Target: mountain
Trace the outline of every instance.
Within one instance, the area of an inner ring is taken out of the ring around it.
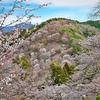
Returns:
[[[13,31],[14,27],[15,26],[8,26],[3,28],[3,33],[5,33]],[[32,24],[26,24],[23,22],[18,24],[19,28],[24,24],[25,24],[25,29],[30,27],[34,25]]]
[[[100,20],[94,21],[90,20],[90,21],[83,22],[81,23],[86,24],[97,28],[100,29]]]
[[[29,33],[25,31],[20,32],[20,34],[22,34],[21,38],[20,38],[13,33],[9,35],[9,34],[3,36],[1,37],[5,37],[0,39],[1,41],[2,39],[0,50],[0,74],[1,78],[0,81],[0,85],[2,90],[1,92],[0,99],[17,100],[96,100],[96,98],[99,98],[100,94],[100,30],[96,28],[89,25],[83,24],[72,20],[59,18],[59,19],[55,18],[57,19],[51,19],[44,22],[37,26],[36,29],[30,28],[30,33]],[[29,35],[26,37],[27,33]]]

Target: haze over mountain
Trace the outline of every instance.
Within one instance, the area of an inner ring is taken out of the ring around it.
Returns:
[[[100,29],[100,21],[98,20],[99,21],[94,21],[90,20],[85,22],[79,22],[81,23],[89,25]],[[14,30],[14,26],[8,26],[3,28],[3,33],[5,33],[10,32]],[[18,24],[19,28],[24,24],[25,24],[24,30],[25,29],[26,29],[32,26],[35,26],[32,24],[28,24],[30,23],[26,24],[23,22]],[[43,22],[42,21],[42,23],[43,23]]]
[[[13,31],[15,26],[9,26],[5,27],[1,30],[3,30],[3,33],[5,33]],[[19,30],[21,26],[25,24],[25,28],[24,26],[25,29],[30,27],[34,25],[32,24],[26,24],[23,22],[18,24]]]

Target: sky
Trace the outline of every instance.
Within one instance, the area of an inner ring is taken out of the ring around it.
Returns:
[[[88,19],[89,13],[91,13],[91,9],[100,1],[98,0],[57,0],[59,1],[55,0],[25,0],[27,1],[22,4],[23,5],[27,4],[31,5],[28,7],[33,8],[37,7],[42,4],[51,3],[51,4],[36,11],[32,12],[34,15],[41,16],[40,18],[32,18],[31,22],[32,24],[39,23],[40,23],[47,20],[48,19],[56,17],[56,18],[61,17],[69,19],[76,20],[81,22],[89,20]],[[10,4],[14,4],[12,3],[16,0],[1,0],[0,2],[2,2],[1,8],[3,4],[3,6],[4,6],[6,10],[4,11],[7,11],[11,9]],[[10,24],[9,23],[13,20],[11,19],[15,19],[18,14],[18,12],[21,12],[18,10],[16,10],[13,15],[9,16],[5,21],[4,25]],[[26,18],[26,17],[22,19],[22,22],[25,22]],[[22,13],[24,12],[22,11],[21,11]]]

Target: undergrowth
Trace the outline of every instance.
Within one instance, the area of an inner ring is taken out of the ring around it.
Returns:
[[[99,93],[96,97],[96,100],[100,100],[100,95]]]
[[[23,69],[29,69],[30,68],[30,64],[26,58],[24,56],[20,57],[16,56],[18,57],[12,59],[13,61],[13,63],[20,64],[20,67]]]
[[[70,76],[73,72],[73,68],[76,66],[69,66],[67,62],[63,67],[60,66],[57,61],[53,61],[51,65],[50,64],[51,68],[51,78],[53,81],[54,85],[57,84],[59,85],[66,82],[70,77]]]

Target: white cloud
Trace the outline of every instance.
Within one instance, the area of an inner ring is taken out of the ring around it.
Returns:
[[[74,15],[73,14],[69,14],[59,13],[61,14],[56,14],[52,15],[52,14],[48,16],[39,18],[34,18],[31,20],[32,24],[39,23],[40,25],[40,23],[52,18],[56,18],[54,17],[58,18],[59,17],[66,18],[70,18]]]
[[[10,24],[11,21],[17,18],[15,17],[17,16],[11,16],[7,17],[7,18],[4,23],[4,26]]]
[[[33,3],[39,4],[52,3],[53,6],[85,6],[94,5],[98,3],[99,1],[100,3],[100,0],[58,0],[60,1],[54,0],[26,0],[26,3],[33,4],[31,3],[35,4]],[[10,1],[12,0],[1,0],[4,2],[14,2],[15,0]]]
[[[10,15],[12,16],[8,16],[4,23],[4,26],[9,24],[14,20],[16,20],[16,16],[14,15]],[[25,22],[26,18],[25,16],[21,21],[22,22]],[[11,24],[11,26],[16,24],[21,22],[19,20],[18,22],[17,22],[13,24]]]
[[[32,18],[31,23],[33,24],[40,23],[48,19],[49,18],[45,18],[41,17],[42,18]],[[4,25],[5,26],[9,24],[10,24],[11,21],[16,19],[16,16],[12,15],[10,16],[5,20]],[[27,19],[25,16],[21,21],[21,22],[19,21],[13,24],[11,24],[11,26],[22,22],[25,22]]]
[[[1,0],[2,3],[5,3],[6,1],[6,3],[11,1],[9,0]]]
[[[44,21],[48,19],[46,18],[32,18],[31,23],[34,24],[39,23],[39,24]]]
[[[62,13],[63,14],[59,13],[61,14],[57,14],[44,17],[38,18],[33,18],[31,19],[31,23],[34,24],[39,23],[40,25],[40,23],[45,21],[51,18],[57,17],[70,18],[74,15],[70,14],[66,14]],[[6,20],[4,24],[4,26],[9,24],[11,21],[16,19],[16,16],[14,15],[10,15],[12,16],[9,16]],[[16,24],[19,23],[24,22],[28,19],[25,17],[20,21],[22,22],[17,22],[11,25],[11,26]]]
[[[54,0],[26,0],[28,4],[29,3],[33,3],[40,4],[48,3],[52,3],[52,5],[57,6],[84,6],[93,5],[99,2],[100,0],[58,0],[60,1]]]

